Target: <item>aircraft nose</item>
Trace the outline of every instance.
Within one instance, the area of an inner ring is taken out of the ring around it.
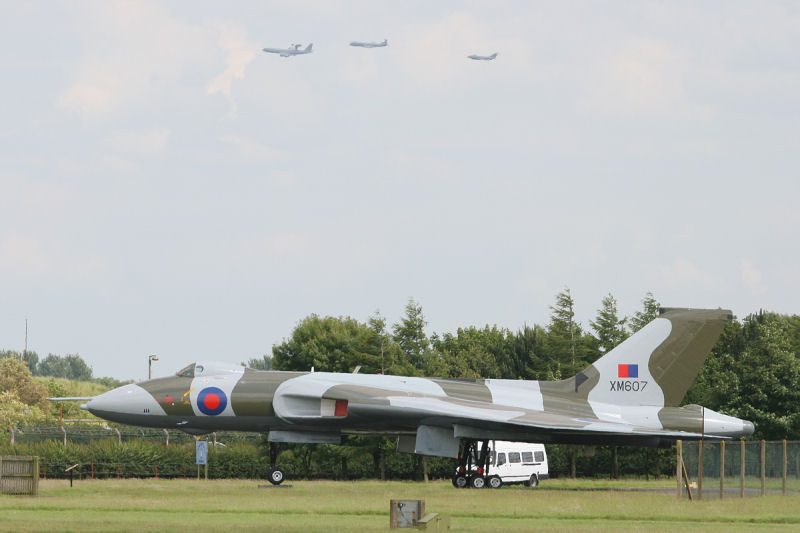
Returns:
[[[751,435],[753,434],[755,429],[754,426],[753,422],[744,420],[746,421],[743,421],[743,433],[746,435]]]
[[[112,390],[95,397],[86,404],[87,408],[92,414],[108,420],[124,422],[132,415],[165,414],[153,396],[143,388],[135,384],[130,384]]]

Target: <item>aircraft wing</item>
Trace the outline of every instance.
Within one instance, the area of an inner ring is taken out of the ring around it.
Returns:
[[[520,397],[505,403],[500,399],[480,398],[473,388],[465,387],[459,391],[457,381],[394,377],[312,373],[285,382],[276,391],[273,406],[277,416],[299,427],[335,430],[336,420],[321,415],[320,402],[346,402],[346,416],[363,421],[363,430],[397,434],[405,425],[407,432],[414,432],[419,425],[433,426],[452,431],[454,437],[483,438],[538,442],[571,442],[622,443],[652,439],[699,439],[705,435],[694,432],[663,429],[658,422],[658,412],[644,407],[643,414],[651,416],[652,425],[645,425],[622,419],[614,420],[597,418],[591,410],[567,407],[559,410],[532,407],[525,390],[520,390]],[[442,388],[450,389],[443,396]]]
[[[495,434],[497,430],[514,433],[545,433],[567,435],[586,433],[594,435],[660,437],[678,439],[700,439],[704,434],[681,431],[669,431],[620,422],[534,410],[496,404],[446,398],[401,397],[389,397],[390,405],[398,410],[413,412],[415,417],[427,417],[433,425],[446,426],[458,424],[481,428],[491,426]]]
[[[59,402],[62,401],[86,401],[93,400],[94,396],[90,397],[53,397],[45,398],[49,401]]]

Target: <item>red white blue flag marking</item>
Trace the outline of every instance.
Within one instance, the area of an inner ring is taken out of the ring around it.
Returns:
[[[638,364],[618,364],[618,377],[623,378],[638,378]]]
[[[216,387],[208,387],[202,390],[201,390],[197,398],[197,405],[201,412],[207,415],[217,415],[224,411],[227,405],[227,398],[225,392]]]

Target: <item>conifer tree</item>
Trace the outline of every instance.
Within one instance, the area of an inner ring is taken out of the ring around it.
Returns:
[[[631,333],[634,333],[642,328],[659,315],[660,305],[651,292],[648,292],[642,302],[643,307],[642,311],[636,312],[630,320],[630,325]]]
[[[627,318],[620,319],[618,315],[616,299],[609,293],[602,301],[596,320],[589,323],[595,331],[599,349],[603,354],[608,352],[623,341],[629,336],[625,328]]]

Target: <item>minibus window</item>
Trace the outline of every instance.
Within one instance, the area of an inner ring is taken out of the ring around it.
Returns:
[[[522,462],[526,463],[530,463],[533,462],[533,453],[531,452],[522,452]]]

